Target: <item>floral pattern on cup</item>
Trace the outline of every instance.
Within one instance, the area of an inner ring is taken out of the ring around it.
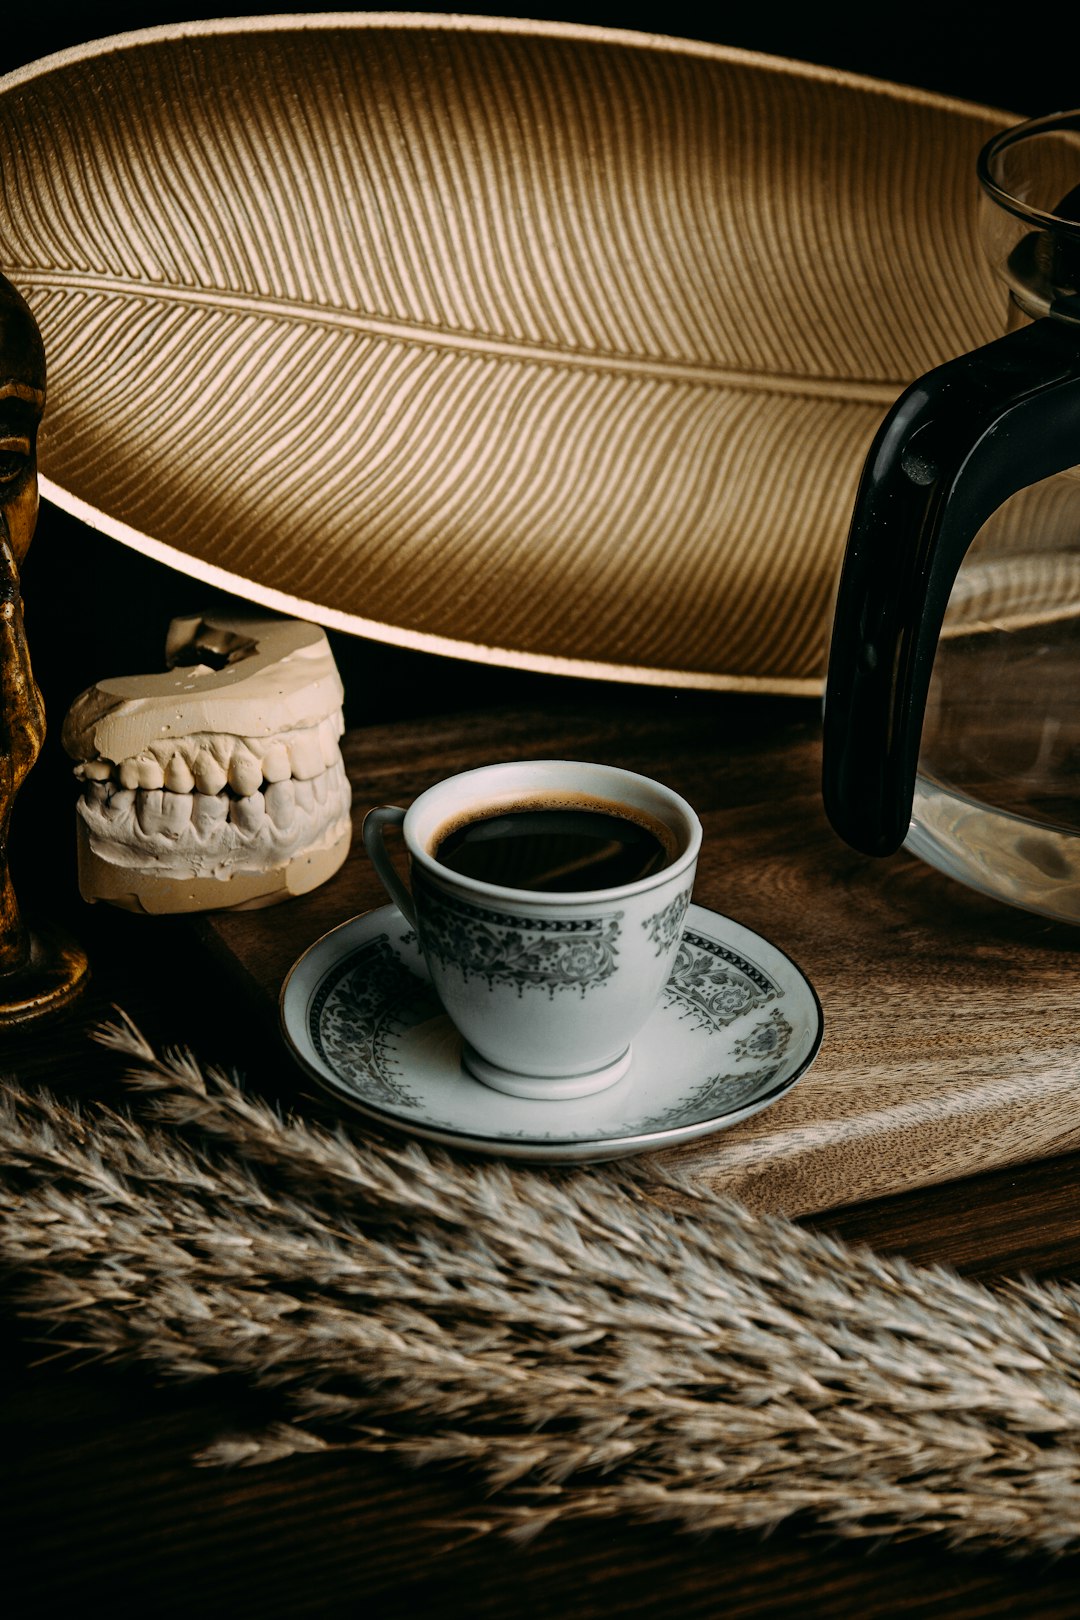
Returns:
[[[642,925],[651,941],[656,947],[656,957],[661,956],[673,946],[678,938],[691,897],[692,887],[688,887],[660,911],[643,920]]]
[[[609,978],[615,970],[622,912],[574,918],[529,918],[463,903],[422,881],[414,870],[414,890],[422,895],[421,942],[426,953],[460,970],[464,978],[479,977],[489,985],[512,985],[520,996],[525,990],[542,989],[551,997],[558,991],[573,990],[583,996]]]
[[[668,1002],[676,1001],[699,1028],[711,1031],[723,1029],[747,1012],[781,997],[783,993],[757,965],[715,941],[688,930],[683,937],[663,995]]]

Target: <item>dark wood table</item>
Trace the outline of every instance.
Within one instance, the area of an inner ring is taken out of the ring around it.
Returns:
[[[367,1457],[302,1458],[247,1472],[197,1468],[191,1458],[201,1444],[260,1415],[258,1398],[234,1383],[162,1390],[148,1375],[59,1361],[6,1309],[3,1353],[4,1589],[23,1593],[12,1614],[48,1613],[98,1599],[118,1613],[398,1616],[825,1615],[1075,1616],[1080,1562],[957,1553],[932,1540],[876,1546],[817,1535],[811,1523],[787,1525],[766,1539],[732,1533],[695,1540],[666,1528],[626,1524],[564,1525],[519,1548],[460,1526],[484,1521],[483,1493],[466,1473],[409,1472]],[[49,902],[67,913],[92,953],[93,991],[71,1018],[8,1043],[0,1068],[88,1099],[120,1097],[116,1060],[88,1042],[87,1031],[119,1001],[155,1040],[180,1039],[206,1055],[240,1063],[260,1090],[304,1107],[319,1107],[279,1046],[273,1027],[237,981],[227,979],[188,922],[140,919],[72,903],[66,880],[54,883]],[[1072,1154],[812,1216],[821,1228],[920,1261],[942,1261],[980,1279],[1012,1273],[1069,1276],[1080,1270],[1079,1156]],[[696,734],[709,769],[743,770],[731,791],[751,792],[750,760],[755,742],[794,739],[811,759],[817,716],[808,704],[674,693],[608,692],[589,696],[551,682],[543,745],[592,734],[600,757],[619,757],[621,735],[681,738]],[[446,717],[365,728],[359,737],[370,790],[391,798],[455,767],[463,736],[475,737],[478,721]],[[1076,935],[973,897],[901,856],[890,881],[920,886],[945,943],[972,926],[973,904],[983,927],[1030,945],[1040,938],[1066,962]],[[526,723],[516,710],[482,720],[492,746]],[[759,817],[792,815],[786,795],[761,792]],[[810,806],[814,787],[801,779],[789,787]],[[653,774],[664,775],[663,747],[653,740]]]

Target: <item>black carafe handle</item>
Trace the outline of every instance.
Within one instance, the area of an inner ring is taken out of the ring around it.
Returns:
[[[909,829],[924,713],[936,647],[951,589],[968,548],[986,519],[1016,491],[1080,463],[1080,325],[1047,317],[929,372],[904,393],[881,426],[863,469],[839,587],[828,670],[824,718],[823,793],[826,811],[837,833],[865,854],[889,855],[903,843]]]

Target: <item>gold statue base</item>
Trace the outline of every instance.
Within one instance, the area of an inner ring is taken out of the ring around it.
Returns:
[[[90,975],[87,956],[80,945],[60,929],[51,924],[30,931],[30,958],[25,967],[8,974],[0,974],[0,1031],[25,1024],[42,1017],[53,1015],[78,999],[88,985]]]

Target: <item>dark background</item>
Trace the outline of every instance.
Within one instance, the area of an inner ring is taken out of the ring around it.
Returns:
[[[889,4],[880,1],[788,5],[754,4],[536,7],[449,5],[441,9],[488,15],[511,15],[650,30],[750,49],[879,77],[977,101],[1030,117],[1080,104],[1075,48],[1066,29],[1068,7],[996,8],[947,0]],[[179,5],[103,3],[78,8],[21,1],[6,7],[0,50],[0,71],[5,72],[57,49],[131,28],[215,16],[328,10],[332,7],[199,5],[196,0]]]
[[[983,7],[920,3],[817,5],[788,10],[768,5],[524,8],[528,16],[614,27],[637,27],[760,51],[917,86],[1030,116],[1080,104],[1074,54],[1053,32],[1045,10],[1009,14],[1009,28],[990,22]],[[74,694],[98,676],[161,668],[164,630],[171,616],[206,605],[205,588],[93,531],[50,505],[43,503],[37,538],[24,571],[24,591],[36,673],[45,695],[52,728],[44,753],[18,804],[13,840],[15,877],[21,889],[19,825],[55,826],[56,870],[48,876],[65,889],[69,883],[70,768],[58,743],[59,723]],[[335,635],[334,647],[347,689],[347,720],[352,724],[499,704],[571,705],[580,689],[576,682],[438,658]],[[0,73],[68,46],[133,28],[215,15],[214,6],[104,3],[75,10],[23,0],[0,23]],[[276,8],[221,6],[223,15],[259,14]],[[614,694],[621,704],[634,704],[633,688]],[[507,15],[513,7],[488,8],[488,14]],[[731,700],[716,694],[718,710]],[[29,880],[40,890],[44,873]]]

